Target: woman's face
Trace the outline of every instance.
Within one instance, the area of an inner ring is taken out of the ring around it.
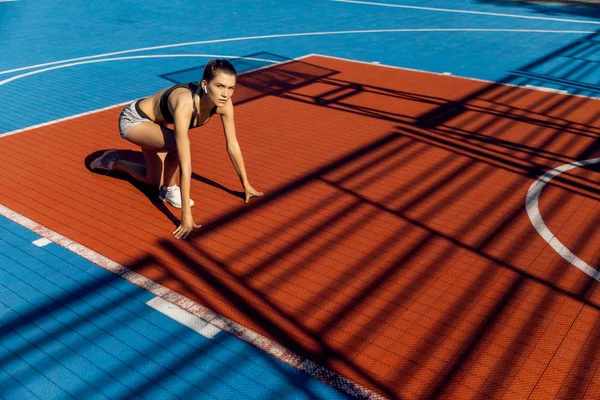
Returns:
[[[236,80],[236,76],[223,72],[219,72],[210,82],[206,84],[207,93],[214,104],[218,106],[222,106],[230,99],[233,94],[235,88]]]

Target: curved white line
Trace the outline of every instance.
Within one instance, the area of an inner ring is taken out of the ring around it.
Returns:
[[[545,17],[529,16],[514,14],[508,14],[478,11],[453,9],[435,8],[431,7],[415,6],[396,4],[351,0],[330,0],[336,2],[349,3],[387,7],[422,10],[429,11],[434,11],[450,13],[457,13],[481,15],[516,18],[551,21],[587,24],[600,24],[600,22],[583,20],[579,20]]]
[[[0,75],[59,64],[91,59],[145,51],[164,49],[196,45],[251,40],[269,39],[278,38],[311,36],[328,35],[361,34],[386,33],[436,32],[483,32],[508,33],[512,32],[521,33],[549,33],[572,34],[587,34],[596,33],[594,31],[554,30],[516,29],[501,29],[467,28],[421,28],[417,29],[395,29],[361,30],[336,31],[326,32],[311,32],[288,34],[279,34],[255,36],[188,42],[126,50],[63,60],[33,65],[4,71],[0,71]]]
[[[552,232],[547,227],[539,211],[539,197],[544,187],[548,183],[554,178],[562,173],[578,167],[598,163],[600,163],[600,158],[596,158],[588,160],[579,161],[563,165],[547,172],[535,181],[529,188],[526,199],[526,210],[532,225],[545,241],[562,257],[570,263],[594,279],[600,280],[600,271],[579,258],[560,242]]]
[[[209,54],[159,54],[155,55],[143,55],[108,58],[71,62],[73,63],[57,65],[50,67],[29,72],[14,76],[4,80],[0,81],[0,87],[8,83],[21,78],[49,71],[80,65],[112,61],[116,61],[132,59],[161,58],[190,57],[224,58],[233,59],[240,59],[273,63],[280,63],[280,61],[259,58]]]

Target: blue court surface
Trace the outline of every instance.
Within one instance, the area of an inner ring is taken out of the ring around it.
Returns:
[[[361,1],[332,0],[298,1],[146,1],[142,2],[42,0],[0,1],[0,138],[43,124],[117,105],[152,93],[177,82],[199,80],[204,63],[215,57],[231,59],[239,72],[251,71],[312,54],[334,57],[585,96],[600,97],[600,8],[486,0],[448,1],[395,0]],[[55,243],[37,242],[42,237],[9,218],[0,216],[0,397],[7,399],[89,399],[93,398],[204,399],[334,399],[351,397],[340,384],[337,389],[224,331],[190,317],[196,331],[148,305],[156,296]]]
[[[0,20],[3,38],[0,65],[0,85],[5,109],[11,110],[11,117],[3,119],[0,134],[26,127],[121,103],[147,95],[177,81],[197,80],[204,62],[216,56],[239,58],[235,64],[240,72],[311,54],[320,54],[499,82],[555,88],[577,94],[598,96],[598,36],[600,11],[596,8],[546,6],[505,1],[473,1],[459,2],[437,1],[396,1],[378,2],[341,1],[171,2],[87,2],[20,0],[0,3]],[[31,96],[36,98],[35,110],[31,110]]]
[[[179,398],[250,399],[282,398],[309,399],[318,398],[333,399],[350,397],[223,331],[198,332],[177,322],[146,304],[155,296],[53,243],[40,246],[33,243],[42,237],[4,218],[0,218],[0,336],[0,377],[1,397],[9,399],[110,398],[140,398],[163,399]]]

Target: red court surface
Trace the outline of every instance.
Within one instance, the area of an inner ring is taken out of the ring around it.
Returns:
[[[140,159],[138,150],[120,138],[116,126],[120,107],[1,138],[0,163],[4,205],[150,278],[388,398],[598,398],[600,394],[600,296],[596,281],[561,257],[534,229],[524,206],[528,189],[544,172],[574,161],[600,157],[600,101],[489,83],[314,56],[241,76],[235,97],[237,130],[252,185],[267,195],[244,205],[236,175],[227,156],[219,118],[192,133],[194,218],[204,226],[191,241],[176,241],[171,237],[180,212],[155,200],[156,193],[115,175],[92,174],[85,165],[103,149],[116,147],[123,158]],[[599,167],[595,164],[566,172],[550,181],[541,194],[538,207],[547,226],[567,248],[591,266],[600,265]]]

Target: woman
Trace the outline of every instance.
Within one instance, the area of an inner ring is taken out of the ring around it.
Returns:
[[[251,197],[264,195],[252,187],[248,181],[241,151],[236,136],[233,105],[231,99],[236,83],[237,73],[231,63],[225,60],[211,60],[206,65],[201,82],[176,85],[161,91],[149,97],[135,101],[124,108],[119,119],[120,134],[123,138],[141,147],[146,165],[137,164],[119,159],[116,150],[108,150],[89,165],[93,169],[122,171],[147,184],[159,186],[159,199],[181,209],[181,223],[173,233],[176,239],[187,238],[194,228],[200,228],[192,219],[191,207],[194,203],[190,198],[191,176],[192,172],[189,130],[206,124],[214,114],[220,114],[226,140],[228,154],[244,188],[246,204]],[[176,172],[180,169],[180,178],[181,190],[176,184]],[[173,130],[166,127],[167,124],[174,124]]]

